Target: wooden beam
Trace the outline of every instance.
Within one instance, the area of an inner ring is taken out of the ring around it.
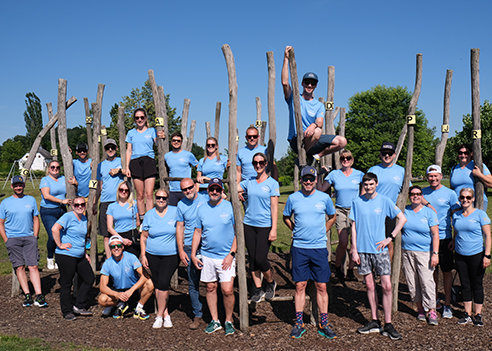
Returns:
[[[221,102],[216,102],[215,119],[214,132],[214,136],[217,141],[219,140],[220,122],[221,106]]]
[[[92,158],[92,150],[91,148],[93,143],[92,142],[92,122],[93,118],[91,115],[91,113],[88,98],[84,97],[85,119],[86,125],[87,141],[88,147],[89,145],[88,156],[90,158]]]
[[[473,128],[472,133],[473,145],[472,143],[473,151],[473,157],[475,165],[483,172],[482,152],[481,141],[481,135],[480,104],[480,90],[479,65],[480,49],[476,48],[471,49],[470,59],[471,77],[472,116],[472,124]],[[484,207],[484,184],[476,177],[474,177],[475,189],[475,208],[486,210]]]
[[[268,76],[268,91],[267,95],[268,105],[268,116],[269,134],[269,138],[273,143],[274,147],[276,144],[276,130],[275,107],[275,79],[276,81],[275,69],[274,56],[272,50],[266,53],[267,58]]]
[[[193,144],[195,131],[196,127],[196,120],[192,120],[191,122],[189,135],[188,138],[188,142],[186,150],[190,151],[191,152]]]
[[[211,125],[209,121],[205,122],[206,135],[207,139],[212,136],[211,131]]]
[[[101,126],[101,115],[99,105],[93,102],[92,107],[93,119],[92,143],[89,147],[93,152],[91,174],[91,178],[89,186],[89,195],[87,205],[88,230],[90,230],[91,246],[90,250],[91,266],[94,272],[96,271],[97,261],[97,249],[98,227],[97,215],[93,212],[95,206],[97,209],[97,203],[94,203],[95,201],[97,189],[97,169],[100,161],[99,144],[99,137]]]
[[[453,71],[448,69],[446,72],[446,76],[444,94],[443,120],[443,123],[441,127],[441,139],[436,148],[435,159],[435,164],[442,166],[443,157],[447,142],[449,131],[449,113],[450,101],[451,87]]]
[[[327,98],[325,104],[325,123],[324,134],[330,134],[335,135],[334,120],[336,116],[334,113],[334,98],[335,76],[335,66],[328,66],[328,77],[327,94]],[[333,166],[333,159],[334,155],[330,153],[330,154],[324,156],[326,165],[330,168],[334,167]],[[337,165],[336,163],[335,169],[339,169],[340,167],[339,160]],[[337,159],[335,156],[335,164]]]
[[[118,108],[118,122],[119,148],[122,167],[124,169],[126,165],[126,144],[125,140],[126,136],[125,121],[125,117],[124,106],[120,105]]]
[[[104,149],[104,146],[106,142],[107,138],[107,130],[105,125],[102,125],[101,128],[101,134],[100,132],[101,138],[101,145],[103,146],[101,152],[101,160],[105,160],[107,159],[107,155]]]
[[[58,159],[58,155],[56,137],[56,127],[52,127],[50,130],[50,138],[51,148],[50,153],[51,155],[53,160],[57,160]],[[46,104],[48,113],[49,120],[51,120],[54,118],[52,104],[51,102],[50,102]]]
[[[183,135],[182,144],[185,148],[187,145],[187,140],[188,138],[187,133],[188,119],[190,104],[190,99],[184,99],[184,103],[183,108],[181,122],[181,134]],[[191,150],[185,149],[189,151]]]

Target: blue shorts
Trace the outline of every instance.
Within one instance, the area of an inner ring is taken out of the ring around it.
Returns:
[[[292,264],[292,279],[297,282],[312,280],[316,282],[323,283],[329,282],[331,272],[329,264],[328,253],[327,248],[311,249],[306,249],[293,247],[291,248]]]

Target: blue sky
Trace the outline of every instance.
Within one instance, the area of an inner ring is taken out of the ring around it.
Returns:
[[[336,70],[335,91],[335,106],[346,107],[352,95],[380,84],[413,88],[415,76],[415,54],[423,53],[423,82],[418,107],[424,111],[431,126],[436,126],[439,132],[442,118],[444,84],[446,68],[454,71],[451,98],[451,135],[462,128],[462,115],[471,112],[470,65],[470,48],[481,48],[481,101],[492,98],[492,48],[490,20],[492,1],[371,1],[221,1],[91,1],[80,2],[60,1],[27,1],[3,2],[0,6],[0,40],[2,49],[0,99],[0,143],[18,134],[26,134],[23,117],[25,94],[33,90],[42,100],[44,122],[48,120],[45,103],[50,101],[56,106],[58,77],[68,80],[68,96],[75,96],[80,100],[68,110],[68,126],[82,125],[84,120],[83,96],[94,102],[98,83],[106,84],[103,106],[103,123],[109,125],[109,109],[133,88],[142,86],[147,77],[147,69],[154,69],[157,81],[171,97],[171,103],[181,115],[184,98],[191,98],[190,119],[197,120],[196,142],[203,145],[205,137],[204,121],[213,121],[216,101],[222,101],[220,146],[227,147],[228,86],[226,64],[220,47],[227,42],[231,46],[235,59],[238,83],[238,128],[242,137],[246,127],[256,119],[255,97],[260,97],[263,106],[262,117],[267,121],[267,76],[266,51],[274,51],[277,79],[276,83],[277,159],[287,150],[287,107],[283,99],[280,76],[285,45],[294,45],[299,74],[309,71],[317,72],[321,80],[315,96],[326,96],[327,66],[334,65]]]

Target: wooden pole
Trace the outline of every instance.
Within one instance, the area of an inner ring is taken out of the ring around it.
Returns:
[[[268,116],[269,134],[269,138],[273,143],[274,148],[276,144],[276,130],[275,107],[275,82],[276,78],[275,71],[275,66],[273,53],[274,52],[270,51],[266,53],[267,60],[268,74],[268,91],[267,95],[268,105]]]
[[[90,229],[91,246],[90,250],[91,266],[94,272],[96,271],[97,261],[97,249],[98,227],[97,216],[93,211],[94,206],[98,206],[94,203],[96,196],[98,180],[97,182],[97,167],[100,161],[99,144],[99,137],[101,126],[101,115],[99,106],[96,102],[92,104],[93,120],[93,126],[92,145],[89,145],[90,150],[92,150],[92,158],[93,166],[91,169],[91,179],[89,183],[89,195],[87,204],[88,224],[88,229]]]
[[[480,103],[480,90],[479,65],[480,49],[476,48],[471,49],[470,63],[471,69],[472,111],[472,122],[473,128],[472,132],[473,146],[473,157],[475,165],[483,172],[481,140]],[[475,187],[475,207],[481,209],[485,209],[484,206],[484,184],[476,177],[474,177]]]
[[[267,122],[265,121],[260,121],[258,130],[259,130],[260,139],[259,141],[260,145],[265,145],[265,138]]]
[[[103,146],[101,152],[101,160],[106,160],[107,156],[107,155],[104,149],[104,146],[107,139],[107,130],[105,126],[106,125],[102,125],[100,134],[101,136],[101,145]]]
[[[238,247],[237,254],[237,258],[239,293],[239,310],[240,328],[242,332],[247,332],[249,325],[249,314],[247,296],[247,286],[245,256],[245,242],[242,221],[243,223],[242,207],[239,198],[236,185],[237,181],[237,175],[235,171],[228,172],[230,188],[230,193],[235,219],[235,228]],[[238,145],[237,142],[237,86],[236,73],[234,59],[230,46],[225,43],[222,48],[226,63],[228,72],[229,94],[229,138],[228,143],[230,166],[231,171],[236,169],[236,158]]]
[[[442,166],[443,157],[447,142],[449,131],[449,115],[450,101],[451,87],[453,71],[448,69],[446,72],[446,76],[444,94],[443,122],[441,129],[441,139],[436,148],[435,160],[435,164]]]
[[[56,128],[51,128],[50,131],[50,138],[51,148],[50,153],[52,157],[53,161],[58,159],[58,155],[56,139]],[[49,120],[52,120],[54,117],[53,113],[52,104],[51,102],[50,102],[46,104],[48,113]]]
[[[328,77],[327,94],[327,98],[325,104],[325,134],[335,134],[334,119],[335,119],[334,110],[334,97],[335,75],[335,66],[328,66]],[[330,153],[324,157],[326,160],[326,165],[331,168],[333,165],[333,154]]]
[[[196,120],[192,120],[190,126],[190,130],[187,143],[186,150],[191,152],[193,144],[195,131],[196,127]]]
[[[414,126],[416,122],[416,118],[415,113],[418,99],[421,91],[422,71],[422,54],[416,54],[416,69],[415,88],[407,112],[406,122],[408,134],[407,156],[406,159],[404,179],[402,189],[397,199],[397,205],[403,212],[408,196],[408,190],[411,177],[413,156],[414,138]],[[394,244],[394,250],[391,271],[392,295],[392,310],[395,314],[398,309],[398,293],[401,264],[401,235],[397,235]]]
[[[91,147],[93,143],[92,142],[92,124],[93,118],[91,115],[91,113],[88,98],[84,97],[84,101],[85,115],[86,116],[85,120],[86,124],[87,142],[88,146],[89,146],[88,155],[89,158],[92,158],[93,153]]]
[[[258,141],[260,145],[264,145],[264,139],[265,141],[264,135],[264,131],[262,134],[261,126],[262,128],[261,114],[261,110],[262,106],[261,105],[261,101],[259,97],[257,97],[255,98],[256,106],[256,121],[255,125],[258,130],[259,136],[259,137]]]
[[[183,135],[182,144],[183,146],[187,146],[187,138],[188,140],[187,133],[188,119],[190,104],[190,99],[184,99],[183,112],[182,111],[181,126],[181,134]],[[186,149],[186,150],[190,151],[187,149]]]
[[[212,136],[211,131],[211,125],[209,121],[205,122],[206,135],[207,139]]]
[[[221,106],[221,102],[216,102],[215,119],[214,132],[214,136],[217,141],[219,140],[220,122]]]
[[[125,140],[126,136],[125,123],[125,118],[124,107],[120,105],[118,108],[118,122],[119,142],[119,146],[122,168],[126,168],[126,144]]]

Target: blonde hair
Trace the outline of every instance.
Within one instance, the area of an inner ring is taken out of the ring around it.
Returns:
[[[128,181],[123,181],[119,183],[117,189],[116,200],[119,201],[121,200],[121,197],[119,189],[120,189],[121,185],[125,184],[127,187],[129,191],[128,194],[129,194],[127,199],[126,200],[127,204],[128,202],[131,208],[132,207],[134,206],[134,202],[132,188],[131,183]]]
[[[215,152],[216,156],[218,161],[220,161],[220,154],[218,148],[219,148],[217,139],[214,137],[209,137],[206,139],[206,143],[204,153],[204,162],[208,155],[207,152],[207,144],[209,140],[213,140],[215,143],[217,148]]]
[[[460,194],[459,192],[460,196],[461,196],[463,192],[468,192],[472,194],[472,197],[475,197],[475,193],[473,189],[471,188],[463,188],[460,190]]]

